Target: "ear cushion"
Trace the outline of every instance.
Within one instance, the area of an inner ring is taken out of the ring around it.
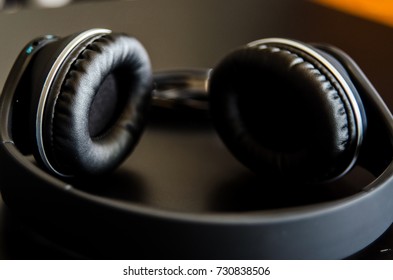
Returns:
[[[48,158],[55,169],[64,174],[97,174],[110,171],[120,164],[133,149],[141,136],[144,124],[146,111],[150,103],[152,84],[152,78],[151,69],[148,57],[142,45],[136,39],[120,34],[111,34],[95,38],[78,46],[66,60],[58,72],[50,90],[45,107],[43,129],[44,148]]]
[[[316,59],[305,53],[285,45],[264,45],[256,47],[250,47],[237,50],[228,56],[214,69],[210,82],[210,102],[212,118],[218,132],[224,142],[238,159],[255,172],[279,178],[296,179],[309,182],[329,180],[341,174],[352,159],[357,133],[354,113],[345,91],[329,70]]]

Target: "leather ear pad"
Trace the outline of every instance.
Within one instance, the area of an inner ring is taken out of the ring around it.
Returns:
[[[255,172],[262,174],[271,175],[277,179],[284,178],[309,182],[326,181],[340,175],[352,161],[356,143],[357,131],[354,113],[346,93],[330,71],[313,57],[289,46],[283,45],[267,45],[265,46],[239,49],[229,55],[214,69],[210,82],[210,99],[211,113],[216,129],[224,142],[238,159]]]
[[[110,171],[119,165],[133,149],[140,138],[145,121],[145,115],[150,103],[152,87],[152,77],[150,63],[146,52],[142,46],[136,39],[120,34],[109,34],[84,42],[73,51],[66,59],[57,73],[55,80],[52,85],[45,105],[43,127],[43,139],[45,151],[49,160],[56,170],[64,174],[78,175],[87,174],[98,174]]]

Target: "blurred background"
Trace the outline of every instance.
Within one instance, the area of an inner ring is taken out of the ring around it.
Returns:
[[[70,4],[91,1],[106,1],[104,0],[0,0],[0,10],[4,11],[5,12],[15,12],[21,9],[42,8],[56,8],[65,6]]]
[[[316,0],[312,2],[318,3],[335,8],[348,13],[366,18],[372,20],[376,21],[380,23],[388,25],[393,26],[393,0]]]
[[[309,1],[318,3],[322,5],[329,6],[348,13],[373,20],[388,25],[393,26],[393,0],[307,0]],[[76,3],[96,1],[122,1],[120,0],[0,0],[0,10],[7,12],[15,12],[20,9],[33,8],[56,8]]]

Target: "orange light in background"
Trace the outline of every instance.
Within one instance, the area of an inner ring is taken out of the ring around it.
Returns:
[[[359,16],[363,17],[389,25],[393,27],[393,0],[314,0],[314,2],[328,6],[333,7],[346,12]]]

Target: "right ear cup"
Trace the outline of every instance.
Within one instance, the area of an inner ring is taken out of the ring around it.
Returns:
[[[134,148],[140,137],[144,126],[146,112],[150,103],[152,87],[152,79],[151,68],[147,53],[137,40],[122,34],[115,34],[105,30],[88,30],[62,39],[45,47],[38,53],[33,65],[33,97],[31,115],[31,137],[35,140],[34,151],[36,158],[52,171],[60,175],[87,175],[98,174],[110,171],[119,165]]]
[[[243,163],[258,174],[263,174],[277,179],[292,180],[303,182],[323,182],[336,179],[348,172],[356,161],[365,128],[365,116],[363,106],[356,90],[345,71],[332,64],[340,64],[332,58],[308,45],[288,40],[267,39],[255,42],[228,55],[213,71],[210,81],[210,98],[211,114],[217,131],[232,153]]]

